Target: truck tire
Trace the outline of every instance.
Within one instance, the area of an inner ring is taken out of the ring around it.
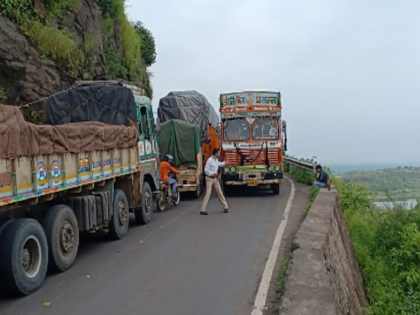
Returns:
[[[114,191],[113,210],[113,214],[110,223],[109,236],[111,239],[118,240],[123,239],[127,235],[129,227],[129,210],[127,198],[125,194],[122,190],[116,189]]]
[[[270,185],[272,190],[272,191],[274,195],[279,195],[280,191],[280,184],[272,184]]]
[[[136,222],[143,225],[150,223],[152,219],[153,211],[153,194],[151,189],[149,183],[145,181],[143,184],[142,193],[142,197],[141,204],[142,202],[142,207],[135,210],[135,214]]]
[[[17,295],[29,295],[36,291],[42,286],[47,272],[48,262],[48,246],[46,236],[42,227],[35,219],[19,219],[11,223],[5,228],[0,246],[0,283],[7,292]]]
[[[49,251],[49,269],[55,272],[64,272],[71,268],[78,254],[79,240],[79,228],[76,216],[73,210],[67,205],[60,204],[51,207],[48,211],[44,219],[43,226],[47,239]]]

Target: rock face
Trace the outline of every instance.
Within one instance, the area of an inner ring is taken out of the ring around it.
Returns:
[[[281,300],[280,315],[358,315],[362,314],[367,303],[362,278],[338,198],[336,190],[328,191],[321,190],[311,208],[308,215],[296,234],[295,245],[295,250],[287,272],[287,278],[285,284],[285,291]]]
[[[15,25],[0,15],[0,85],[7,89],[10,99],[17,103],[21,103],[32,102],[49,95],[55,92],[66,88],[70,86],[72,80],[73,79],[58,70],[54,63],[42,60],[39,53],[19,31]]]
[[[59,30],[64,30],[72,39],[84,57],[84,61],[78,67],[78,75],[72,75],[64,69],[63,65],[47,59],[40,54],[35,43],[28,37],[22,34],[18,26],[0,14],[0,88],[6,90],[8,104],[24,104],[37,101],[50,95],[68,88],[73,85],[76,80],[97,80],[116,79],[107,74],[107,59],[104,49],[104,40],[111,44],[117,54],[123,54],[119,36],[119,20],[111,20],[113,30],[113,34],[104,34],[102,13],[96,2],[92,0],[84,0],[78,7],[71,10],[62,10],[59,16],[54,20],[53,25]],[[41,23],[45,23],[46,9],[40,0],[34,0],[32,9],[35,16]],[[43,101],[31,106],[31,110],[43,109]]]
[[[78,47],[83,47],[87,52],[87,62],[90,66],[89,73],[95,77],[106,75],[106,58],[104,54],[102,34],[102,18],[100,10],[93,0],[86,0],[78,8],[76,12],[72,12],[68,11],[64,12],[62,25],[66,27],[70,32]]]

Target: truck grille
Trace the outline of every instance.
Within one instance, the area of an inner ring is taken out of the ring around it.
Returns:
[[[244,164],[247,165],[261,164],[265,164],[266,154],[266,149],[260,150],[241,149],[240,151],[246,158]],[[240,165],[240,156],[236,150],[224,151],[225,155],[225,160],[227,165]],[[268,156],[270,164],[280,163],[279,154],[281,154],[279,149],[268,149]],[[249,159],[249,161],[246,160]]]

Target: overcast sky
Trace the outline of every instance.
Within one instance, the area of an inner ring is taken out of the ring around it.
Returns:
[[[219,93],[246,90],[280,90],[282,94],[283,117],[288,123],[288,153],[301,157],[316,157],[326,163],[412,163],[420,163],[420,18],[420,1],[416,0],[241,0],[129,0],[127,10],[130,20],[141,20],[154,34],[157,46],[157,63],[149,69],[153,72],[154,106],[158,104],[159,99],[172,90],[196,90],[204,94],[217,110]]]

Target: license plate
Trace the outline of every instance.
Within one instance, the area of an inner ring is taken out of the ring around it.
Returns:
[[[246,181],[247,185],[248,186],[257,186],[258,184],[258,179],[249,179]]]

